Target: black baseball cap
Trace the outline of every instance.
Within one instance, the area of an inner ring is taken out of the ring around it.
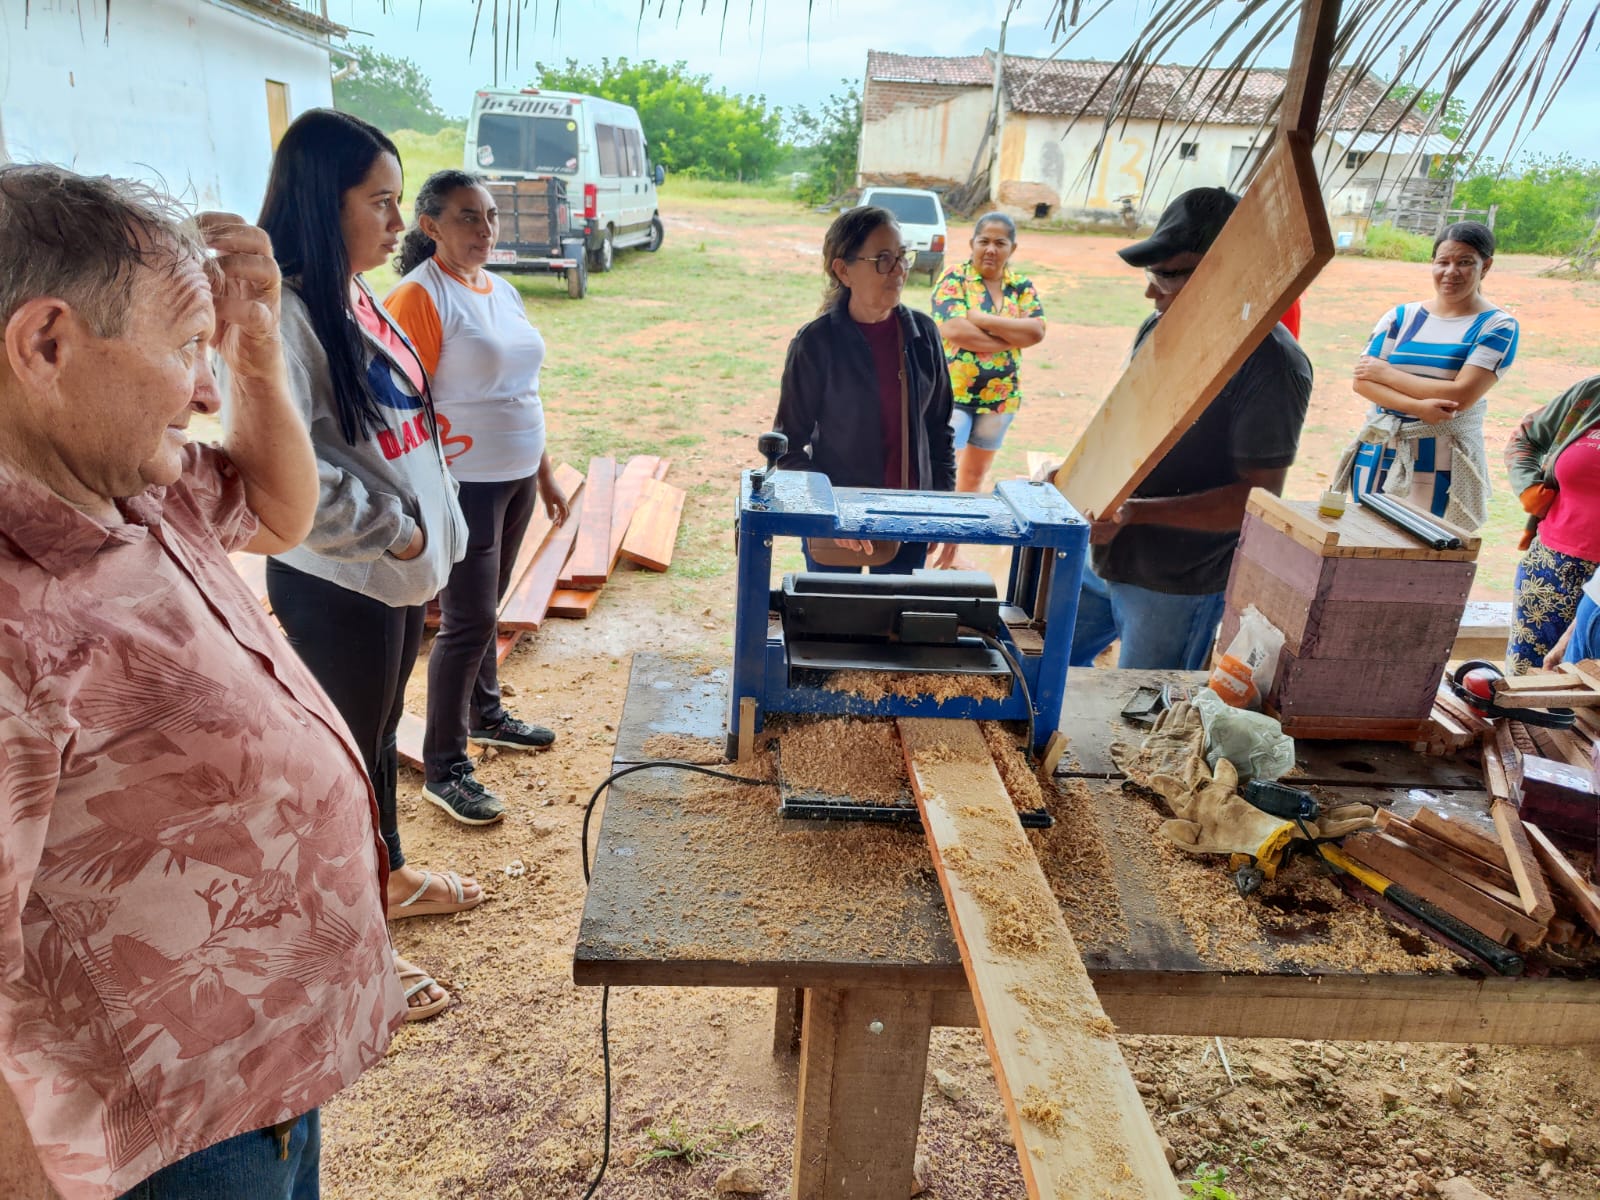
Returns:
[[[1214,241],[1239,202],[1239,197],[1220,187],[1205,187],[1188,190],[1172,200],[1163,212],[1151,236],[1119,250],[1118,255],[1131,266],[1147,267],[1185,252],[1204,253]]]

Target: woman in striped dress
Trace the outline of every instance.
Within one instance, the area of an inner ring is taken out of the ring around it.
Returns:
[[[1433,299],[1392,308],[1376,325],[1366,353],[1356,362],[1353,390],[1372,403],[1365,425],[1340,462],[1334,487],[1349,488],[1356,498],[1379,491],[1400,496],[1460,526],[1476,530],[1486,519],[1490,487],[1483,436],[1484,397],[1515,359],[1519,331],[1516,319],[1484,298],[1481,285],[1493,262],[1494,242],[1490,229],[1474,221],[1449,225],[1435,241],[1432,265]]]

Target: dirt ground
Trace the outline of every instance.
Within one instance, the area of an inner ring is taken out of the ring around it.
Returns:
[[[584,896],[578,844],[584,801],[607,771],[632,653],[651,650],[726,662],[731,620],[731,500],[737,470],[754,460],[754,436],[769,421],[784,345],[815,303],[809,282],[823,219],[700,205],[667,211],[668,245],[658,256],[626,255],[583,305],[535,295],[529,307],[553,343],[547,394],[555,450],[580,463],[576,448],[637,437],[674,445],[671,480],[691,489],[677,562],[665,577],[626,570],[613,579],[588,622],[552,621],[513,652],[503,670],[516,712],[558,730],[557,747],[539,756],[503,754],[480,766],[480,777],[510,802],[507,820],[486,830],[460,827],[420,799],[420,775],[402,772],[401,828],[411,862],[477,873],[490,898],[472,913],[395,924],[397,946],[452,990],[457,1005],[437,1019],[402,1030],[387,1060],[324,1109],[324,1194],[337,1199],[581,1197],[600,1155],[602,1098],[598,991],[571,984],[571,955]],[[1122,1043],[1159,1130],[1171,1141],[1183,1194],[1244,1200],[1426,1197],[1449,1175],[1467,1175],[1496,1200],[1600,1197],[1600,1052],[1468,1046],[1228,1040],[1129,1036]],[[774,1196],[786,1194],[794,1127],[795,1064],[771,1056],[772,993],[765,990],[615,989],[609,1003],[616,1125],[603,1197],[704,1197],[731,1164],[748,1165]],[[1051,315],[1051,336],[1026,359],[1027,401],[998,467],[1017,471],[1027,449],[1065,449],[1114,378],[1143,302],[1107,238],[1025,234],[1019,263],[1037,277]],[[921,1128],[929,1195],[944,1200],[1009,1200],[1024,1194],[986,1054],[976,1030],[936,1030]],[[1360,412],[1335,366],[1354,357],[1384,306],[1425,294],[1425,267],[1340,259],[1308,295],[1305,338],[1320,373],[1291,495],[1315,494]],[[1492,397],[1491,436],[1600,363],[1600,290],[1538,279],[1533,260],[1497,263],[1490,292],[1524,320],[1523,360]],[[704,302],[701,263],[789,279],[782,306],[753,301],[746,312]],[[656,370],[668,396],[708,398],[705,413],[644,404],[628,393],[641,370]],[[1486,553],[1478,594],[1506,595],[1514,554],[1501,544]],[[582,340],[582,330],[612,318],[624,327],[618,338]],[[722,365],[729,343],[758,365],[731,372]],[[417,665],[409,707],[422,713],[424,664]]]

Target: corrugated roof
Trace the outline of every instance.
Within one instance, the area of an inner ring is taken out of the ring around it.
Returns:
[[[919,83],[952,86],[993,86],[992,68],[987,57],[983,55],[952,57],[917,56],[868,50],[867,79],[885,82]]]
[[[1257,124],[1264,120],[1286,87],[1288,71],[1282,68],[1255,68],[1235,75],[1214,107],[1211,91],[1228,72],[1214,67],[1192,76],[1190,67],[1158,64],[1148,72],[1127,115],[1135,118],[1179,120],[1202,118],[1211,123]],[[1116,110],[1115,81],[1102,85],[1117,68],[1116,64],[1081,60],[1052,60],[1007,56],[1003,75],[1011,110],[1048,115],[1073,115],[1088,106],[1085,116],[1103,117]],[[1386,130],[1404,109],[1399,101],[1382,99],[1385,84],[1370,77],[1359,82],[1341,112],[1324,114],[1336,129],[1353,129],[1368,124]],[[1400,124],[1404,133],[1426,133],[1426,120],[1414,111]],[[1344,80],[1336,71],[1329,84],[1325,104],[1332,106]],[[1367,118],[1376,106],[1375,120]]]

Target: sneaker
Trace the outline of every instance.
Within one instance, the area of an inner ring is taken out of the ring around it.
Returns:
[[[487,825],[500,821],[505,813],[501,800],[477,781],[470,763],[464,763],[455,768],[450,779],[442,782],[427,782],[423,789],[423,796],[459,822],[469,825]]]
[[[469,741],[480,744],[515,749],[543,750],[549,748],[555,740],[555,732],[544,727],[527,723],[508,714],[496,724],[488,728],[470,729],[468,733]]]

